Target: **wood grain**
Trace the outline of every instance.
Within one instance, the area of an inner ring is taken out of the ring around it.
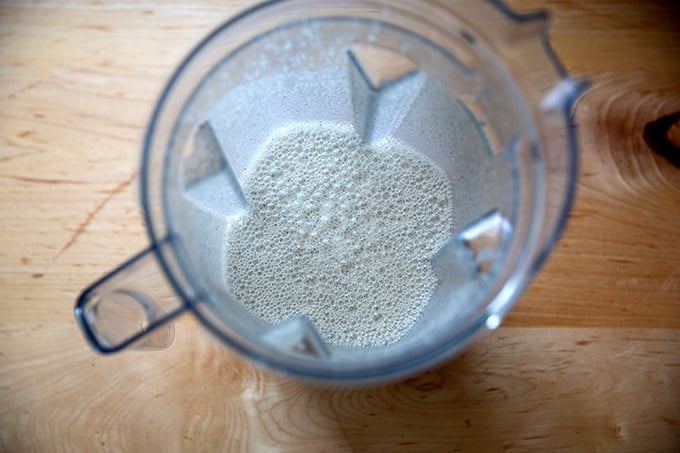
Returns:
[[[507,319],[508,325],[617,326],[680,327],[680,242],[671,239],[680,224],[680,171],[648,148],[644,142],[642,132],[646,124],[663,115],[680,110],[680,97],[637,91],[645,75],[601,73],[594,77],[591,89],[579,103],[576,117],[581,139],[582,160],[577,199],[567,231],[555,254],[523,300]],[[657,80],[659,91],[665,87],[661,75]]]
[[[196,450],[259,451],[274,449],[316,451],[326,450],[389,451],[400,449],[463,451],[469,450],[520,451],[528,449],[575,448],[586,452],[604,448],[613,451],[661,451],[680,442],[680,400],[669,397],[680,392],[680,333],[675,329],[503,328],[477,341],[464,355],[443,367],[396,384],[364,389],[331,389],[302,383],[253,368],[221,347],[188,317],[177,325],[178,338],[168,350],[152,354],[132,351],[106,358],[82,351],[80,334],[68,323],[5,325],[1,331],[6,364],[0,377],[4,389],[18,389],[35,380],[37,365],[43,378],[27,392],[5,391],[0,416],[3,440],[6,446],[32,445],[40,449],[50,449],[57,442],[86,451],[143,451],[151,446],[160,451]],[[27,351],[24,346],[27,337],[49,332],[50,342]]]
[[[132,3],[120,0],[22,2],[17,0],[0,3],[0,378],[0,451],[269,451],[487,450],[676,451],[680,448],[680,196],[680,170],[652,152],[642,140],[642,127],[657,117],[680,110],[680,14],[673,1],[510,1],[518,10],[546,7],[554,14],[550,31],[555,48],[571,73],[591,78],[593,88],[578,103],[574,120],[579,126],[582,161],[577,201],[566,232],[554,255],[500,329],[480,339],[461,357],[440,368],[400,383],[365,389],[330,389],[304,384],[257,369],[225,350],[188,316],[178,321],[175,344],[163,352],[132,352],[102,358],[89,350],[74,324],[72,302],[84,286],[147,244],[137,201],[137,171],[141,138],[153,104],[171,70],[201,36],[250,2],[212,0]]]

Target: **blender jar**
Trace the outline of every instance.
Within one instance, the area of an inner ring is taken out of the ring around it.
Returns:
[[[570,123],[572,105],[586,84],[570,79],[549,45],[546,13],[516,14],[498,1],[444,4],[380,0],[282,0],[263,3],[235,17],[207,36],[175,71],[156,106],[144,140],[141,179],[142,204],[151,244],[148,248],[85,290],[76,303],[76,316],[88,340],[101,353],[115,352],[127,347],[156,349],[169,346],[175,334],[171,319],[188,310],[227,345],[256,362],[294,375],[333,382],[368,382],[407,375],[434,364],[455,353],[478,332],[495,329],[551,251],[564,226],[573,199],[578,166],[575,132]],[[271,324],[247,310],[230,289],[225,275],[225,240],[233,223],[248,212],[249,202],[241,184],[261,145],[276,127],[305,120],[349,125],[367,145],[386,137],[396,138],[441,167],[452,185],[454,215],[449,238],[429,261],[439,283],[415,325],[397,342],[384,346],[357,347],[337,346],[323,339],[305,312]]]

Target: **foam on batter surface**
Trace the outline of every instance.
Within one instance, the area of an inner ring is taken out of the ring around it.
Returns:
[[[388,138],[371,145],[362,144],[352,126],[326,123],[295,123],[275,130],[263,145],[242,184],[250,210],[230,228],[227,235],[226,275],[229,291],[254,315],[274,323],[302,313],[310,317],[324,340],[335,345],[358,347],[387,345],[396,342],[413,326],[437,286],[437,279],[430,266],[430,258],[449,236],[453,213],[450,182],[442,170],[429,160],[398,141]]]

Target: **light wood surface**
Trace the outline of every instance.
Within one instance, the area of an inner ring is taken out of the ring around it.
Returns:
[[[0,2],[0,451],[238,451],[287,450],[552,451],[560,448],[579,451],[680,451],[680,170],[652,152],[642,140],[642,127],[657,117],[680,110],[680,11],[673,1],[551,1],[546,6],[553,14],[551,34],[556,50],[571,73],[592,79],[592,89],[578,104],[574,121],[579,125],[582,163],[577,202],[564,238],[551,259],[500,329],[477,340],[462,356],[435,370],[400,383],[365,389],[325,389],[255,369],[223,347],[188,316],[180,319],[174,344],[162,352],[131,352],[103,357],[92,352],[81,337],[72,315],[73,301],[83,287],[147,244],[137,202],[137,172],[141,137],[155,100],[170,72],[196,41],[248,1],[97,1],[27,2],[17,0]],[[528,11],[543,2],[515,0],[513,6]]]

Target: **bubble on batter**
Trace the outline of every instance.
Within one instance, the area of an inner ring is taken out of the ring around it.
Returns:
[[[249,211],[230,228],[227,237],[226,277],[230,292],[252,313],[268,322],[275,323],[299,314],[305,314],[312,320],[324,340],[335,345],[356,347],[381,346],[396,342],[414,325],[437,286],[437,279],[430,266],[430,259],[449,235],[453,219],[452,194],[449,179],[439,167],[401,142],[388,138],[370,146],[363,144],[351,126],[321,123],[296,123],[275,130],[263,145],[254,164],[249,168],[242,185],[250,206]]]

